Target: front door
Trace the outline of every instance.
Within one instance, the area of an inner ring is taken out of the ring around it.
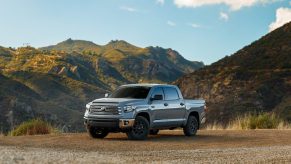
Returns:
[[[163,113],[165,108],[164,103],[164,93],[162,87],[159,87],[155,88],[151,96],[151,100],[152,99],[150,103],[150,107],[152,115],[153,125],[155,127],[159,127],[162,120],[166,119],[166,115],[164,114]],[[153,98],[157,95],[161,95],[163,97],[159,100],[156,100]]]

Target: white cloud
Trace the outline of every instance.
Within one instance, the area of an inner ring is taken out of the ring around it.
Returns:
[[[167,24],[170,26],[176,26],[176,23],[172,21],[167,21]]]
[[[125,11],[132,12],[137,12],[138,10],[132,7],[126,6],[121,6],[120,9]]]
[[[201,25],[194,23],[190,23],[189,25],[194,28],[198,28],[203,27]]]
[[[220,12],[219,15],[220,15],[220,19],[225,20],[223,21],[228,21],[229,17],[227,13],[223,12]]]
[[[174,0],[175,5],[179,7],[192,7],[194,8],[203,6],[208,5],[218,5],[223,4],[229,6],[231,10],[238,10],[244,7],[250,7],[257,4],[263,4],[276,2],[282,0]]]
[[[276,20],[269,25],[269,32],[274,30],[279,27],[280,27],[285,24],[291,21],[291,8],[278,8],[276,11]]]
[[[156,2],[157,4],[164,5],[165,1],[166,0],[156,0]]]

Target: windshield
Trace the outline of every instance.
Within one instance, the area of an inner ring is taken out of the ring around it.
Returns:
[[[151,88],[152,87],[138,86],[132,86],[128,87],[122,87],[113,92],[109,97],[112,98],[124,98],[141,99],[146,99],[147,96]]]

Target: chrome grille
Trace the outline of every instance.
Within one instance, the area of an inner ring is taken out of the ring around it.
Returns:
[[[117,107],[119,106],[99,105],[93,105],[95,104],[91,105],[89,111],[91,114],[104,115],[116,115],[121,114],[121,110]]]

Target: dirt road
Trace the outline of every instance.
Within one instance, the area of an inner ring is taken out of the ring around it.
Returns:
[[[182,131],[162,131],[158,136],[151,136],[147,141],[128,141],[126,135],[120,133],[116,134],[110,134],[107,138],[102,140],[89,138],[86,134],[66,134],[39,136],[0,137],[0,163],[39,163],[39,161],[44,161],[41,163],[93,163],[97,162],[102,163],[119,163],[134,162],[175,163],[179,162],[192,163],[223,163],[227,162],[232,163],[291,163],[291,130],[261,130],[239,131],[207,131],[201,130],[196,137],[184,137]]]

